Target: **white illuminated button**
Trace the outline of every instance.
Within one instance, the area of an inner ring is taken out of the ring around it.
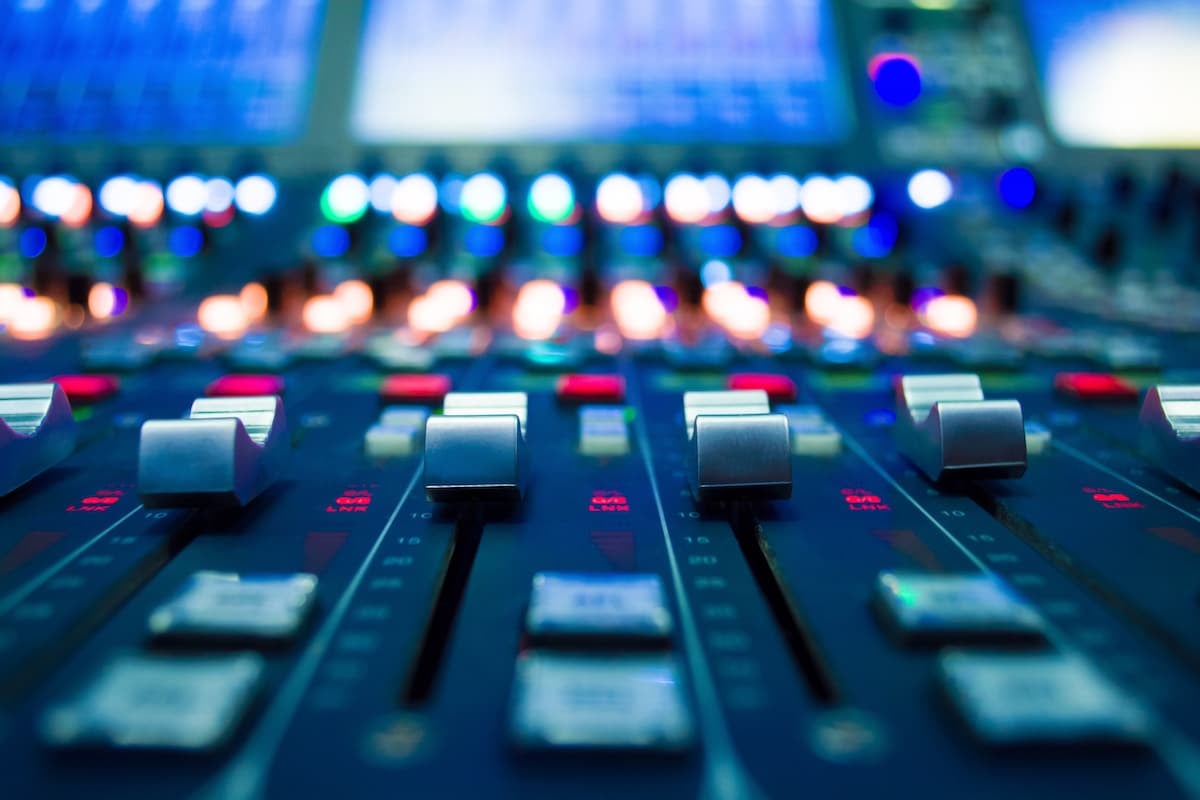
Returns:
[[[584,406],[579,409],[580,432],[579,449],[582,454],[592,456],[614,456],[627,454],[630,450],[629,436],[624,407],[620,406]]]
[[[694,730],[675,658],[665,655],[588,656],[531,651],[517,659],[510,733],[521,749],[546,750],[615,750],[679,752],[692,743]]]
[[[810,405],[777,406],[776,411],[787,417],[791,438],[791,451],[794,455],[809,456],[829,456],[839,454],[842,446],[842,437],[839,430],[833,425],[818,407]]]
[[[108,663],[88,686],[67,702],[51,707],[41,718],[40,733],[45,744],[58,748],[91,748],[192,751],[212,751],[227,743],[243,718],[261,683],[264,663],[259,655],[248,653],[203,657],[121,656]]]
[[[1040,643],[1043,639],[1043,627],[1040,615],[999,580],[986,574],[928,574],[885,571],[876,580],[875,607],[885,625],[898,639],[907,644],[941,644],[987,642],[1002,643]]]
[[[370,427],[366,434],[364,443],[367,456],[373,459],[383,459],[409,456],[417,452],[422,442],[425,422],[429,415],[428,408],[417,406],[394,406],[385,409],[378,422]]]
[[[290,640],[298,634],[315,606],[317,578],[309,574],[240,574],[202,571],[193,574],[176,595],[153,612],[148,623],[151,634],[158,638],[176,640],[211,640],[265,642]]]
[[[1079,657],[1056,654],[989,654],[952,651],[942,655],[939,665],[943,690],[977,739],[991,746],[1019,746],[1142,745],[1149,736],[1153,721],[1144,707],[1124,694]]]
[[[526,618],[526,631],[534,640],[563,641],[590,644],[605,642],[636,643],[664,642],[671,632],[671,617],[660,578],[653,574],[568,573],[543,572],[534,575],[530,603]]]
[[[1039,455],[1048,449],[1052,440],[1052,433],[1048,428],[1038,422],[1027,421],[1024,425],[1027,454],[1032,455]]]

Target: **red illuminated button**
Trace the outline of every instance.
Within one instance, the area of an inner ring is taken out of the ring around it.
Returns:
[[[1137,387],[1125,380],[1109,373],[1058,373],[1055,378],[1054,385],[1058,393],[1077,399],[1087,401],[1136,401],[1139,395]]]
[[[791,401],[796,399],[797,389],[794,381],[783,375],[764,373],[736,373],[728,377],[727,388],[731,390],[760,390],[765,391],[771,401]]]
[[[284,391],[284,381],[281,376],[269,374],[232,374],[220,377],[209,384],[206,388],[206,395],[210,397],[249,397],[282,395]]]
[[[621,375],[601,374],[568,374],[560,377],[557,383],[556,390],[559,399],[568,402],[584,402],[617,403],[623,401],[625,393],[625,380]]]
[[[382,401],[390,403],[412,403],[435,404],[440,402],[451,389],[451,381],[449,376],[442,374],[406,374],[388,376],[383,382],[380,393]]]
[[[114,395],[119,390],[119,382],[115,376],[107,375],[68,374],[54,377],[49,379],[61,387],[72,404],[79,405],[94,403]]]

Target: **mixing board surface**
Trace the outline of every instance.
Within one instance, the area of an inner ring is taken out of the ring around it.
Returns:
[[[772,0],[768,2],[187,2],[11,2],[0,17],[0,505],[0,797],[411,797],[1200,797],[1200,132],[1190,83],[1154,71],[1200,52],[1194,8],[1172,0],[1055,4],[992,0]]]

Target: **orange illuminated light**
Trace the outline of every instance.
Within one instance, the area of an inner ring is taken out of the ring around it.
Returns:
[[[249,320],[238,295],[213,295],[203,300],[198,307],[197,320],[202,329],[220,338],[237,338],[245,332]]]

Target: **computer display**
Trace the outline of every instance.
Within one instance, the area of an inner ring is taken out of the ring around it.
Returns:
[[[825,142],[843,138],[853,123],[841,69],[829,3],[822,0],[758,0],[682,2],[678,0],[375,0],[367,7],[351,129],[358,140],[371,143],[410,142],[600,141]]]
[[[1200,5],[1193,0],[1025,0],[1031,42],[1041,75],[1049,126],[1066,145],[1129,148],[1179,148],[1200,145],[1200,96],[1196,76],[1200,74]]]
[[[90,142],[244,144],[277,143],[297,138],[304,130],[324,0],[10,0],[0,8],[0,140],[8,142]]]

